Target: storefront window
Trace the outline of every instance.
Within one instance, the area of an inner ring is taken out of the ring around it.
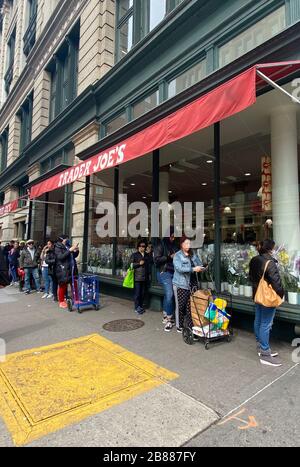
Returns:
[[[125,112],[124,112],[117,117],[105,124],[105,132],[106,136],[113,133],[122,127],[127,123],[127,117]]]
[[[299,156],[297,134],[297,108],[291,104],[277,91],[272,91],[258,98],[255,105],[243,112],[222,122],[221,195],[222,239],[222,290],[228,289],[233,295],[246,297],[252,300],[252,290],[248,275],[250,259],[258,254],[257,249],[258,243],[268,238],[273,239],[276,244],[275,256],[286,293],[286,300],[291,304],[297,305],[297,295],[300,283],[300,233],[299,204]]]
[[[104,236],[101,232],[99,224],[108,212],[99,213],[99,207],[100,203],[114,203],[114,168],[101,173],[94,175],[91,179],[89,215],[89,237],[88,260],[88,269],[90,272],[108,275],[111,276],[113,273],[113,237],[108,235]]]
[[[159,103],[159,94],[158,90],[133,105],[133,117],[134,119],[139,117],[156,107]]]
[[[206,59],[202,60],[202,61],[178,76],[169,83],[168,88],[168,97],[171,98],[205,78],[206,74]]]
[[[127,223],[124,223],[124,227],[120,226],[118,238],[116,268],[117,266],[117,275],[124,276],[130,264],[130,260],[132,253],[136,251],[137,243],[141,238],[147,242],[151,241],[151,210],[150,212],[152,197],[152,154],[144,156],[126,164],[120,166],[119,177],[119,193],[126,197],[127,203]],[[141,212],[139,211],[132,213],[131,209],[135,210],[133,203],[142,202],[147,208],[147,225],[144,226],[140,225],[136,226],[141,230],[140,236],[131,235],[129,229],[130,223],[134,222],[134,218]],[[120,212],[124,213],[126,208],[120,206]],[[125,224],[127,224],[128,229],[126,230]]]
[[[258,22],[254,25],[243,32],[219,48],[219,66],[222,67],[226,65],[258,46],[267,41],[285,29],[286,25],[286,14],[285,5],[284,5]]]

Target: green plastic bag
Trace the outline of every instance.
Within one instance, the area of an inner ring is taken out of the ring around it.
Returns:
[[[134,272],[133,268],[129,268],[123,282],[123,287],[126,288],[133,289],[134,287]]]

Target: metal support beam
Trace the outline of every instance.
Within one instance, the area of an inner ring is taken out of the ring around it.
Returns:
[[[116,215],[116,235],[113,239],[113,257],[112,272],[113,276],[115,276],[117,271],[117,256],[118,236],[119,224],[118,220],[119,210],[119,167],[115,167],[114,172],[114,203]]]
[[[215,156],[214,165],[214,180],[215,184],[214,199],[214,206],[215,228],[215,242],[214,247],[215,251],[214,270],[214,280],[217,294],[221,292],[221,243],[222,239],[221,232],[221,221],[220,208],[221,204],[220,199],[220,154],[221,130],[220,121],[214,125],[214,158]]]
[[[84,218],[83,241],[82,254],[82,268],[83,272],[87,272],[88,255],[89,233],[89,216],[90,208],[89,210],[90,202],[90,176],[86,177],[85,193],[85,197]]]
[[[260,77],[274,88],[278,90],[284,94],[288,97],[295,103],[296,103],[300,104],[300,101],[295,97],[279,85],[268,77],[258,70],[256,72]]]

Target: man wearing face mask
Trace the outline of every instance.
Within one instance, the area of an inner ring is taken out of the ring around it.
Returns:
[[[76,260],[79,254],[79,244],[72,246],[71,245],[68,235],[61,235],[58,240],[55,246],[56,268],[56,276],[59,287],[58,288],[58,299],[60,308],[67,309],[68,307],[66,300],[66,297],[68,284],[72,282],[72,270],[75,277],[78,275],[78,271],[77,267]]]
[[[38,267],[40,260],[40,252],[35,246],[33,240],[28,240],[26,244],[26,248],[21,252],[20,259],[20,269],[25,271],[25,293],[30,295],[31,291],[31,287],[30,280],[32,275],[34,281],[37,293],[40,293],[41,291]]]

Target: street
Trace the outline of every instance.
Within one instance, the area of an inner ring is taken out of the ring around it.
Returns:
[[[292,353],[295,349],[287,343],[275,341],[271,345],[279,352],[284,365],[277,369],[261,366],[256,354],[255,342],[251,333],[235,329],[233,341],[214,344],[207,352],[201,342],[189,347],[175,329],[169,333],[164,332],[160,313],[149,311],[140,317],[134,313],[130,302],[108,296],[101,296],[101,310],[88,310],[81,314],[60,310],[52,301],[44,300],[36,293],[26,296],[11,287],[0,290],[1,339],[6,342],[7,362],[0,363],[0,446],[66,446],[141,447],[254,446],[300,446],[299,419],[300,414],[299,363],[292,361]],[[145,324],[134,331],[114,332],[102,329],[107,322],[126,319],[138,319]],[[92,385],[95,394],[91,396],[86,385]],[[24,428],[17,417],[22,417],[28,426]],[[81,352],[70,353],[74,346]],[[17,405],[12,409],[11,400]]]

